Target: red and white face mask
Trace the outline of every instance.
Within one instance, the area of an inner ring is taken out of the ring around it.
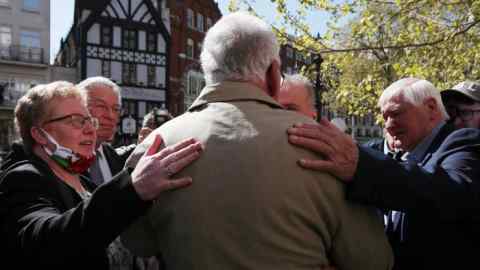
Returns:
[[[54,151],[50,150],[47,146],[43,146],[44,150],[49,156],[54,161],[63,168],[68,171],[75,174],[79,174],[85,172],[92,165],[95,160],[95,156],[94,152],[88,157],[87,157],[75,152],[69,148],[62,146],[49,134],[45,130],[39,129],[45,134],[47,138],[54,146]]]

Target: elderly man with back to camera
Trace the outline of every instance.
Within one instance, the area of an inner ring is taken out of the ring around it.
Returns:
[[[277,101],[281,80],[279,46],[271,27],[257,17],[240,12],[222,17],[206,34],[201,55],[201,62],[207,85],[186,113],[175,118],[155,130],[152,134],[160,134],[168,146],[188,137],[194,137],[206,145],[205,153],[183,172],[195,178],[195,185],[160,200],[158,207],[154,206],[150,212],[122,235],[122,239],[133,252],[144,256],[161,253],[168,269],[316,269],[330,265],[343,269],[389,269],[392,263],[392,255],[379,218],[373,209],[347,202],[344,198],[344,184],[327,174],[308,171],[297,166],[295,161],[308,152],[289,145],[285,131],[288,126],[300,121],[315,122],[311,118],[286,110]],[[150,135],[134,152],[127,164],[134,166],[136,157],[141,157],[154,136]]]

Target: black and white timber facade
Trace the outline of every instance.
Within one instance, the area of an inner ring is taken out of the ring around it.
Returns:
[[[169,64],[169,24],[168,15],[161,13],[166,8],[163,0],[77,0],[75,4],[74,22],[68,36],[62,41],[61,48],[55,60],[55,64],[76,69],[78,81],[94,76],[102,76],[110,78],[122,88],[122,97],[123,117],[132,117],[137,120],[137,130],[143,116],[150,111],[153,107],[166,108],[169,96]]]

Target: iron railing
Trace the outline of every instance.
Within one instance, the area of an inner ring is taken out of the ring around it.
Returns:
[[[19,45],[12,45],[6,46],[0,44],[0,60],[18,61],[32,63],[42,64],[46,64],[44,60],[44,53],[43,48],[39,48],[23,46]]]

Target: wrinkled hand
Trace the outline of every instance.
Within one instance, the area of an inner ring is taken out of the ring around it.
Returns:
[[[133,185],[140,198],[144,200],[153,200],[157,198],[161,192],[188,186],[192,183],[191,177],[185,177],[177,179],[170,179],[170,177],[188,165],[199,157],[202,150],[202,145],[194,139],[188,139],[180,142],[172,146],[167,147],[158,152],[163,146],[163,141],[160,135],[155,135],[153,143],[139,161],[131,176]]]
[[[340,130],[326,119],[322,118],[319,124],[297,124],[293,127],[288,129],[289,138],[289,142],[293,144],[313,151],[325,157],[325,159],[300,159],[299,164],[303,167],[315,170],[327,172],[344,181],[350,181],[354,176],[358,162],[358,149],[356,143],[351,137]]]

